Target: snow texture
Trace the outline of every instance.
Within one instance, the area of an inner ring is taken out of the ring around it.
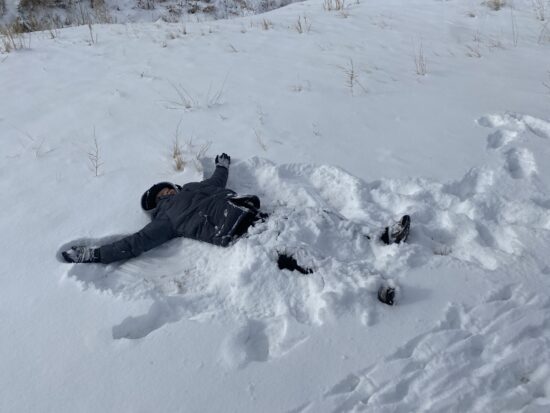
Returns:
[[[349,375],[324,394],[322,401],[308,405],[307,411],[365,411],[371,412],[418,411],[467,411],[471,412],[512,411],[546,412],[550,407],[550,358],[547,350],[550,343],[550,321],[547,316],[550,305],[550,299],[543,300],[525,292],[522,285],[511,285],[491,291],[482,303],[470,308],[458,305],[450,305],[447,309],[444,318],[432,329],[411,339],[391,355],[365,369]]]
[[[23,35],[20,49],[8,52],[0,41],[0,132],[1,256],[0,281],[0,412],[136,412],[140,411],[241,412],[547,412],[550,408],[550,255],[550,130],[549,103],[550,37],[528,1],[508,2],[498,11],[479,1],[376,0],[346,4],[344,10],[327,10],[327,2],[314,0],[295,3],[263,15],[212,21],[193,18],[172,25],[120,1],[119,24],[92,25]],[[139,206],[140,194],[153,183],[166,180],[182,184],[207,178],[214,168],[214,156],[225,151],[232,157],[228,187],[242,194],[257,194],[270,217],[228,248],[177,238],[132,260],[110,265],[65,264],[59,252],[74,244],[97,246],[138,230],[149,222]],[[408,243],[386,246],[378,238],[383,228],[407,213],[412,218]],[[277,268],[277,253],[288,253],[315,272],[306,275]],[[385,282],[398,289],[395,307],[376,301],[377,288]],[[425,76],[414,70],[420,47],[426,60]],[[180,146],[184,169],[174,170],[174,146]],[[15,3],[8,1],[6,19],[14,16]]]
[[[387,180],[365,183],[336,167],[292,164],[279,166],[258,157],[231,167],[231,175],[238,192],[259,194],[270,219],[251,228],[248,236],[227,249],[183,239],[176,240],[135,260],[113,265],[75,265],[69,269],[68,276],[88,286],[130,299],[152,298],[153,303],[147,315],[129,318],[113,328],[113,338],[141,338],[167,323],[186,318],[227,315],[242,316],[253,319],[289,317],[301,323],[319,324],[344,312],[355,312],[364,320],[375,319],[376,305],[372,298],[383,280],[404,275],[409,269],[430,263],[436,254],[442,254],[489,271],[497,271],[502,265],[512,264],[516,258],[530,254],[523,237],[532,228],[550,229],[549,209],[532,203],[531,197],[537,191],[536,166],[533,155],[528,149],[513,145],[501,148],[501,168],[480,167],[472,169],[459,181],[443,184],[427,179]],[[415,228],[408,244],[387,247],[378,240],[384,225],[405,212],[411,213]],[[278,252],[294,256],[302,266],[313,268],[315,273],[305,276],[278,269],[276,263]],[[497,123],[506,131],[505,115],[481,117],[479,124]],[[102,245],[112,239],[101,239],[84,242],[92,246]]]

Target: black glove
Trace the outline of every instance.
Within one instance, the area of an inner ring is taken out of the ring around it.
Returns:
[[[224,167],[228,170],[231,160],[230,156],[224,153],[220,154],[222,155],[217,155],[215,159],[215,165]]]
[[[100,262],[100,252],[99,248],[92,248],[84,246],[73,246],[68,250],[61,253],[66,262],[71,263],[95,263]]]
[[[279,269],[287,269],[291,271],[297,270],[299,272],[303,274],[310,274],[314,272],[312,268],[305,268],[299,265],[297,261],[292,255],[287,255],[286,253],[282,253],[278,252],[278,259],[277,263]]]

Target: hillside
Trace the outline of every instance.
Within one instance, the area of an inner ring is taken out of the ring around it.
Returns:
[[[0,134],[3,142],[0,169],[1,214],[0,339],[0,412],[69,412],[327,412],[366,411],[547,412],[550,406],[550,257],[550,31],[550,4],[527,1],[508,2],[500,7],[479,1],[373,0],[343,4],[310,0],[260,14],[222,19],[185,17],[177,22],[139,18],[3,36],[0,45]],[[232,157],[228,187],[242,194],[257,194],[270,218],[227,249],[179,237],[133,260],[115,264],[70,265],[59,260],[59,251],[76,243],[99,245],[141,229],[149,220],[138,204],[142,193],[156,181],[197,182],[212,174],[215,155],[226,151]],[[377,239],[383,226],[410,213],[413,227],[407,244],[385,246]],[[306,275],[277,269],[276,256],[281,250],[292,254],[315,271]],[[384,282],[398,287],[398,303],[392,307],[378,302],[375,293]]]

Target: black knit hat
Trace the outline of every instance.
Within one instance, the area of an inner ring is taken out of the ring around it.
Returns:
[[[169,182],[161,182],[154,185],[150,188],[142,195],[141,200],[141,206],[143,210],[148,211],[154,209],[156,206],[156,198],[158,194],[162,189],[167,188],[174,189],[177,193],[182,187]]]

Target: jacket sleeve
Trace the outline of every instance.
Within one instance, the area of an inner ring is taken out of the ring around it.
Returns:
[[[227,182],[228,176],[228,169],[222,166],[217,166],[214,172],[211,177],[207,179],[202,181],[201,184],[205,184],[207,185],[219,187],[221,188],[225,188]]]
[[[138,232],[113,243],[100,247],[100,259],[101,263],[108,264],[116,261],[123,260],[139,256],[142,253],[160,245],[176,236],[171,223],[168,219],[156,219],[147,225]]]

